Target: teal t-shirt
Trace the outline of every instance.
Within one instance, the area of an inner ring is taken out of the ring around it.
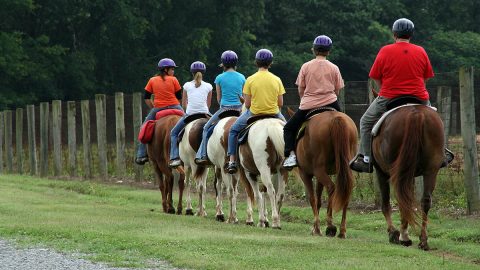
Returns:
[[[217,76],[214,82],[215,84],[220,86],[221,90],[221,94],[222,96],[220,101],[220,105],[241,105],[239,98],[242,94],[243,86],[246,80],[244,75],[236,71],[228,71],[222,73]]]

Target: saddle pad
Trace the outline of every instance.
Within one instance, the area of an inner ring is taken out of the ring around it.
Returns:
[[[374,126],[372,130],[371,134],[374,138],[377,135],[380,128],[383,122],[388,115],[400,108],[410,106],[425,106],[427,105],[419,104],[406,104],[394,108],[384,113]],[[428,107],[435,111],[437,111],[437,109],[436,108],[431,106],[426,106]]]
[[[184,114],[185,113],[181,110],[175,109],[166,109],[157,112],[155,118],[157,120],[163,117],[170,115],[174,115],[183,116]]]
[[[138,139],[141,143],[145,144],[149,143],[152,139],[154,131],[155,125],[156,120],[147,120],[142,126],[138,135]]]

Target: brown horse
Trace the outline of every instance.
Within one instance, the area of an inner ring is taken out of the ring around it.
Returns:
[[[424,250],[428,250],[426,227],[428,220],[428,212],[431,206],[431,196],[436,184],[436,177],[444,158],[444,143],[443,124],[437,112],[424,105],[414,105],[400,108],[390,114],[382,124],[377,136],[373,138],[372,147],[374,159],[374,165],[377,174],[382,196],[382,210],[387,223],[390,242],[410,246],[412,242],[408,235],[408,225],[414,226],[418,225],[417,218],[418,214],[415,212],[414,177],[423,175],[423,194],[421,202],[422,210],[422,224],[419,247]],[[393,226],[391,217],[390,192],[389,182],[394,187],[401,218],[400,232]]]
[[[176,209],[173,206],[173,201],[172,194],[173,192],[174,178],[178,178],[179,195],[179,199],[177,207],[177,214],[182,214],[182,202],[184,186],[184,174],[172,169],[168,167],[170,146],[170,132],[180,118],[178,115],[169,115],[164,117],[163,117],[156,121],[152,141],[147,146],[148,155],[153,166],[156,178],[159,183],[159,188],[162,194],[162,204],[164,212],[174,214]]]
[[[349,162],[356,153],[358,136],[356,125],[349,116],[341,112],[333,111],[326,111],[313,116],[306,124],[304,136],[297,141],[296,152],[299,168],[293,171],[302,179],[307,191],[314,216],[314,222],[312,230],[312,235],[321,235],[320,229],[319,212],[321,205],[321,197],[324,186],[328,194],[327,219],[327,223],[326,236],[336,236],[337,228],[333,225],[332,218],[332,211],[336,211],[343,210],[339,238],[345,238],[346,234],[346,213],[351,194],[353,187],[353,177],[352,172],[349,167]],[[317,181],[316,190],[314,194],[314,185],[312,179],[314,175]],[[329,175],[336,174],[336,186]]]

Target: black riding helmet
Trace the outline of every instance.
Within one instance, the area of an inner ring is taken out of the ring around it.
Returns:
[[[413,35],[414,29],[414,25],[412,21],[408,19],[404,18],[400,18],[395,21],[392,28],[392,31],[396,37],[401,38],[409,38]]]

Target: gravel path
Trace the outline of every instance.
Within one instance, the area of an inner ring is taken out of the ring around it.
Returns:
[[[95,263],[82,259],[77,258],[72,255],[63,254],[47,248],[41,248],[37,247],[33,248],[17,248],[12,242],[0,239],[0,270],[24,269],[33,270],[64,270],[68,269],[95,270],[130,270],[133,268],[119,268],[109,267],[107,264]],[[180,270],[170,265],[166,262],[156,261],[151,264],[156,267],[148,269],[169,270]]]

